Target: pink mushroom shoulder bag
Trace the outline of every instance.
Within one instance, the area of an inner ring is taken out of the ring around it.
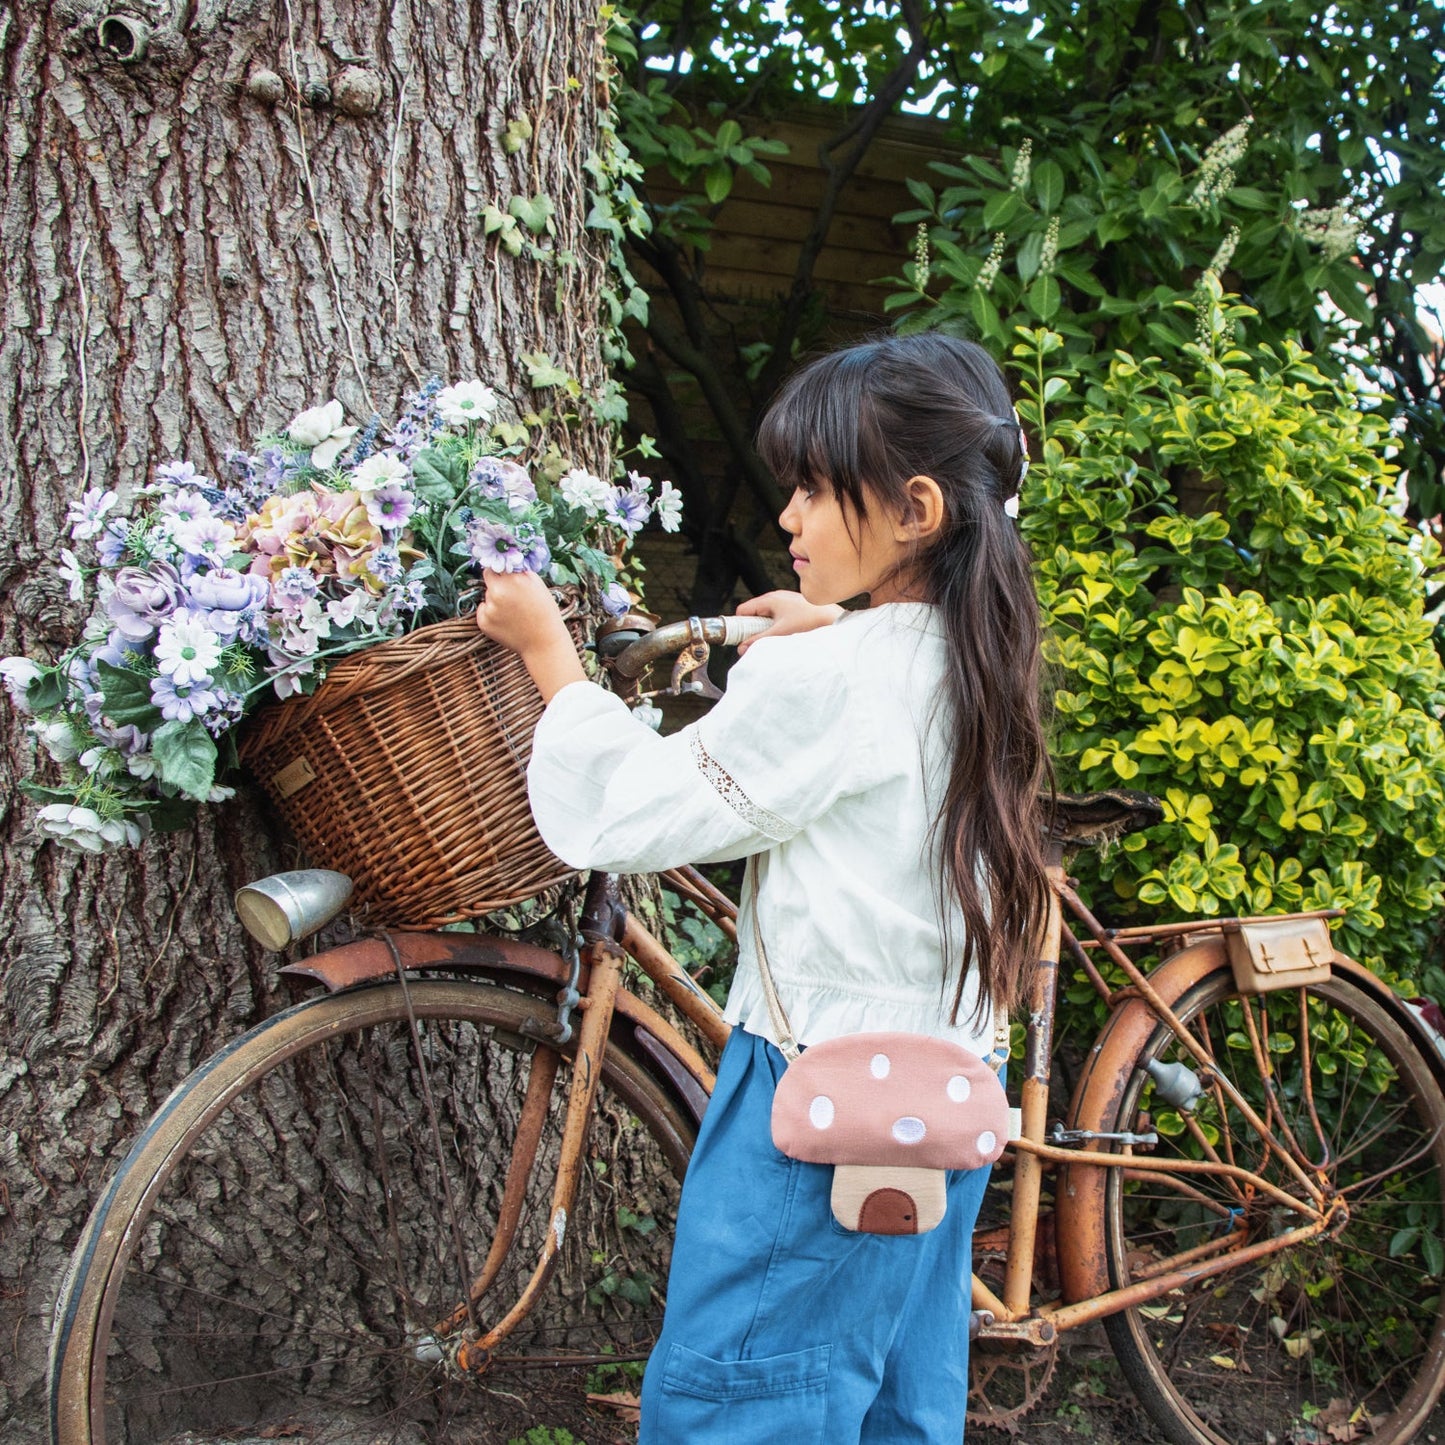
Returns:
[[[796,1160],[834,1166],[831,1213],[846,1230],[889,1235],[923,1234],[940,1224],[946,1209],[946,1171],[991,1165],[1007,1144],[1008,1105],[997,1074],[973,1052],[949,1040],[904,1032],[871,1032],[835,1038],[801,1050],[794,1039],[773,982],[757,920],[756,894],[753,911],[754,938],[762,984],[787,1068],[776,1089],[771,1115],[772,1141],[781,1153]]]

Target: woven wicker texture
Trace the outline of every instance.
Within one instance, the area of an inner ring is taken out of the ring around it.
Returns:
[[[332,667],[317,693],[266,709],[249,724],[239,751],[314,862],[349,873],[356,886],[356,899],[373,925],[432,927],[468,919],[528,898],[573,872],[549,852],[534,828],[526,798],[525,770],[542,701],[517,655],[482,636],[470,616],[436,624],[344,659]]]

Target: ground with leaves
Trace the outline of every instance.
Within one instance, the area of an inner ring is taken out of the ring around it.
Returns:
[[[1042,1402],[1012,1433],[969,1423],[968,1445],[1076,1445],[1083,1440],[1098,1445],[1159,1445],[1163,1438],[1136,1405],[1100,1330],[1084,1330],[1063,1343],[1059,1367]],[[617,1411],[617,1401],[582,1402],[571,1382],[554,1377],[535,1376],[497,1383],[496,1414],[485,1432],[467,1436],[459,1445],[636,1445],[636,1427]],[[1343,1418],[1338,1421],[1325,1412],[1289,1440],[1276,1440],[1273,1445],[1346,1445],[1369,1438]],[[1417,1438],[1424,1445],[1445,1442],[1445,1408],[1438,1408]],[[1250,1445],[1269,1445],[1250,1434],[1249,1399],[1241,1395],[1237,1439]]]

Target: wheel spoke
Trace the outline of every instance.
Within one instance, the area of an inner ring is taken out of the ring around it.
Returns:
[[[501,1398],[484,1381],[458,1372],[435,1324],[462,1304],[458,1257],[487,1264],[490,1286],[477,1305],[480,1324],[507,1313],[531,1273],[550,1225],[550,1194],[571,1069],[545,1046],[522,1043],[521,1024],[540,1007],[532,997],[487,985],[432,981],[411,984],[415,1028],[395,985],[332,998],[275,1019],[275,1045],[265,1035],[195,1087],[220,1101],[236,1081],[241,1091],[179,1146],[159,1138],[123,1166],[138,1184],[114,1193],[111,1209],[124,1212],[152,1177],[146,1218],[106,1219],[103,1250],[73,1288],[85,1292],[91,1270],[111,1329],[80,1337],[62,1353],[62,1369],[99,1392],[110,1442],[300,1432],[309,1440],[385,1437],[398,1426],[408,1439],[447,1440],[459,1420],[487,1420]],[[645,1354],[656,1334],[677,1188],[674,1151],[692,1128],[642,1066],[613,1049],[604,1062],[597,1103],[605,1118],[586,1157],[558,1280],[508,1343],[506,1366],[577,1361],[579,1395],[582,1369]],[[503,1186],[530,1079],[533,1104],[523,1148],[537,1163]],[[199,1119],[216,1111],[197,1094],[176,1117]],[[490,1249],[505,1196],[509,1248]],[[290,1029],[307,1029],[304,1044],[281,1059],[280,1046]],[[104,1445],[98,1432],[74,1437],[78,1445]],[[108,1265],[121,1238],[128,1257]]]
[[[1421,1286],[1420,1235],[1440,1235],[1445,1181],[1445,1102],[1426,1063],[1388,1013],[1344,979],[1317,988],[1241,999],[1222,969],[1175,1007],[1193,1035],[1226,1054],[1232,1083],[1297,1162],[1308,1161],[1327,1197],[1349,1213],[1339,1232],[1233,1268],[1222,1256],[1218,1269],[1191,1288],[1105,1321],[1125,1371],[1170,1440],[1189,1445],[1301,1437],[1304,1416],[1343,1399],[1353,1409],[1368,1400],[1379,1440],[1408,1441],[1440,1390],[1429,1357],[1445,1332],[1439,1287]],[[1112,1175],[1106,1195],[1111,1267],[1116,1285],[1162,1272],[1159,1261],[1209,1243],[1226,1216],[1253,1244],[1294,1228],[1295,1217],[1261,1191],[1252,1198],[1222,1178],[1191,1174],[1184,1189],[1134,1170]],[[1208,1088],[1194,1115],[1163,1131],[1154,1157],[1224,1158],[1278,1185],[1293,1178],[1222,1089]],[[1114,1129],[1130,1129],[1140,1110],[1158,1112],[1144,1063],[1177,1057],[1174,1039],[1162,1025],[1132,1074]]]

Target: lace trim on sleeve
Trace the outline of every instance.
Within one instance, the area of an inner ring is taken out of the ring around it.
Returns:
[[[690,740],[692,756],[700,772],[728,806],[750,827],[778,841],[785,841],[796,833],[797,829],[780,816],[754,803],[727,770],[709,754],[698,733],[694,731]]]

